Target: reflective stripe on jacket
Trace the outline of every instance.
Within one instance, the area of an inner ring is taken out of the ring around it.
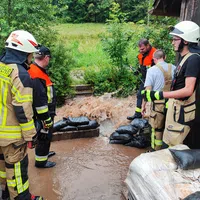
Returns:
[[[33,120],[32,101],[32,87],[31,80],[29,75],[24,67],[18,64],[5,64],[0,61],[0,93],[1,91],[0,98],[0,146],[6,146],[12,143],[23,140],[30,141],[32,140],[32,138],[36,133]]]

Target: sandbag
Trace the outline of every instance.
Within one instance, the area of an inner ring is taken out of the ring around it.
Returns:
[[[76,126],[68,126],[70,125],[66,126],[63,128],[61,128],[58,132],[72,131],[74,131],[78,130]]]
[[[98,127],[99,127],[99,125],[97,121],[95,120],[90,120],[88,125],[81,125],[77,126],[78,130],[82,130],[95,129]]]
[[[69,117],[64,119],[67,119],[68,123],[68,125],[73,126],[84,125],[88,125],[90,120],[86,117],[85,116],[82,116],[78,117]]]
[[[109,143],[112,144],[125,144],[130,141],[122,140],[110,140]]]
[[[142,129],[146,126],[148,126],[148,120],[140,118],[135,118],[131,123],[131,125],[139,129]]]
[[[53,124],[53,132],[59,131],[60,129],[68,125],[68,121],[67,120],[63,118],[63,119],[58,121]]]
[[[192,194],[191,194],[182,200],[200,200],[200,191],[198,191],[196,192]]]
[[[110,137],[110,140],[124,140],[128,142],[131,141],[131,140],[133,136],[132,136],[129,134],[120,134],[117,132],[113,132]]]
[[[132,135],[137,133],[138,131],[138,129],[137,128],[130,125],[123,125],[119,127],[116,131],[117,132],[120,134],[131,134]]]
[[[181,150],[169,149],[174,159],[179,167],[184,170],[193,169],[195,169],[200,168],[200,149],[191,149]]]
[[[138,135],[134,136],[132,140],[130,142],[125,144],[127,146],[129,146],[139,148],[145,148],[150,146],[150,140],[148,140],[145,136],[141,135]]]

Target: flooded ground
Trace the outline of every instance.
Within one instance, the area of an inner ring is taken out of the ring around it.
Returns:
[[[126,117],[133,114],[135,105],[135,96],[131,96],[127,98],[111,98],[111,94],[105,94],[104,96],[98,97],[88,96],[90,97],[77,97],[73,99],[68,99],[65,105],[57,110],[57,115],[54,121],[57,121],[63,117],[71,116],[73,117],[86,116],[90,119],[94,119],[98,121],[100,125],[100,135],[105,137],[77,139],[53,142],[51,148],[52,150],[56,151],[57,155],[49,159],[57,163],[56,168],[48,169],[38,169],[34,167],[34,150],[31,150],[29,154],[30,162],[29,166],[30,182],[30,189],[33,194],[39,194],[43,196],[45,200],[123,200],[122,190],[124,186],[123,181],[125,180],[129,166],[132,160],[141,153],[145,151],[132,147],[114,144],[110,145],[107,137],[121,125],[129,124],[131,122],[126,119]]]
[[[123,200],[122,189],[124,185],[123,182],[125,180],[129,165],[134,158],[144,151],[136,148],[123,146],[123,145],[112,145],[108,143],[108,137],[99,137],[97,138],[93,138],[77,139],[53,142],[51,148],[51,149],[56,151],[57,155],[49,159],[57,163],[56,168],[48,169],[38,169],[34,167],[34,150],[30,151],[29,155],[30,165],[29,163],[30,185],[31,193],[42,195],[46,200]]]

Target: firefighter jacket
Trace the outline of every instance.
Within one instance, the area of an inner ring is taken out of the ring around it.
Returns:
[[[140,53],[138,56],[139,66],[140,64],[140,70],[142,74],[142,78],[145,79],[147,70],[147,68],[152,66],[154,65],[153,58],[153,53],[157,50],[153,47],[151,47],[149,51],[147,53],[143,54]]]
[[[29,75],[27,71],[28,67],[25,63],[27,58],[27,53],[22,52],[11,49],[6,49],[6,53],[1,57],[0,62],[0,115],[0,146],[6,146],[12,143],[19,142],[32,141],[32,137],[37,133],[34,126],[33,118],[32,101],[33,101],[32,94],[32,82]]]
[[[30,69],[28,71],[30,75],[33,80],[34,89],[33,92],[34,99],[33,103],[34,115],[34,119],[38,119],[42,121],[45,121],[50,119],[50,116],[52,119],[55,115],[56,103],[56,97],[55,90],[53,86],[53,84],[45,69],[43,68],[42,68],[35,63],[34,63],[30,65]]]

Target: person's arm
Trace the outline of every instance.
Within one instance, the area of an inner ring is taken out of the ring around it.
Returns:
[[[194,91],[195,86],[196,82],[196,77],[187,77],[185,80],[185,87],[181,89],[174,91],[167,92],[163,92],[163,97],[166,98],[183,98],[191,96]]]
[[[34,87],[33,92],[33,105],[35,109],[37,114],[37,118],[41,120],[43,122],[44,128],[48,128],[52,126],[52,121],[49,113],[48,104],[48,100],[45,83],[44,83],[38,78],[34,79],[33,78],[33,83]]]
[[[33,120],[32,100],[32,83],[30,78],[29,77],[28,73],[24,72],[16,72],[11,75],[12,84],[12,103],[15,113],[17,119],[21,128],[23,139],[28,142],[28,141],[32,141],[33,137],[35,136],[36,132]]]
[[[146,108],[147,100],[146,102],[143,98],[141,113],[142,113],[142,116],[144,116],[146,112]],[[145,86],[145,90],[152,90],[152,87],[151,86],[147,86],[146,88]]]

